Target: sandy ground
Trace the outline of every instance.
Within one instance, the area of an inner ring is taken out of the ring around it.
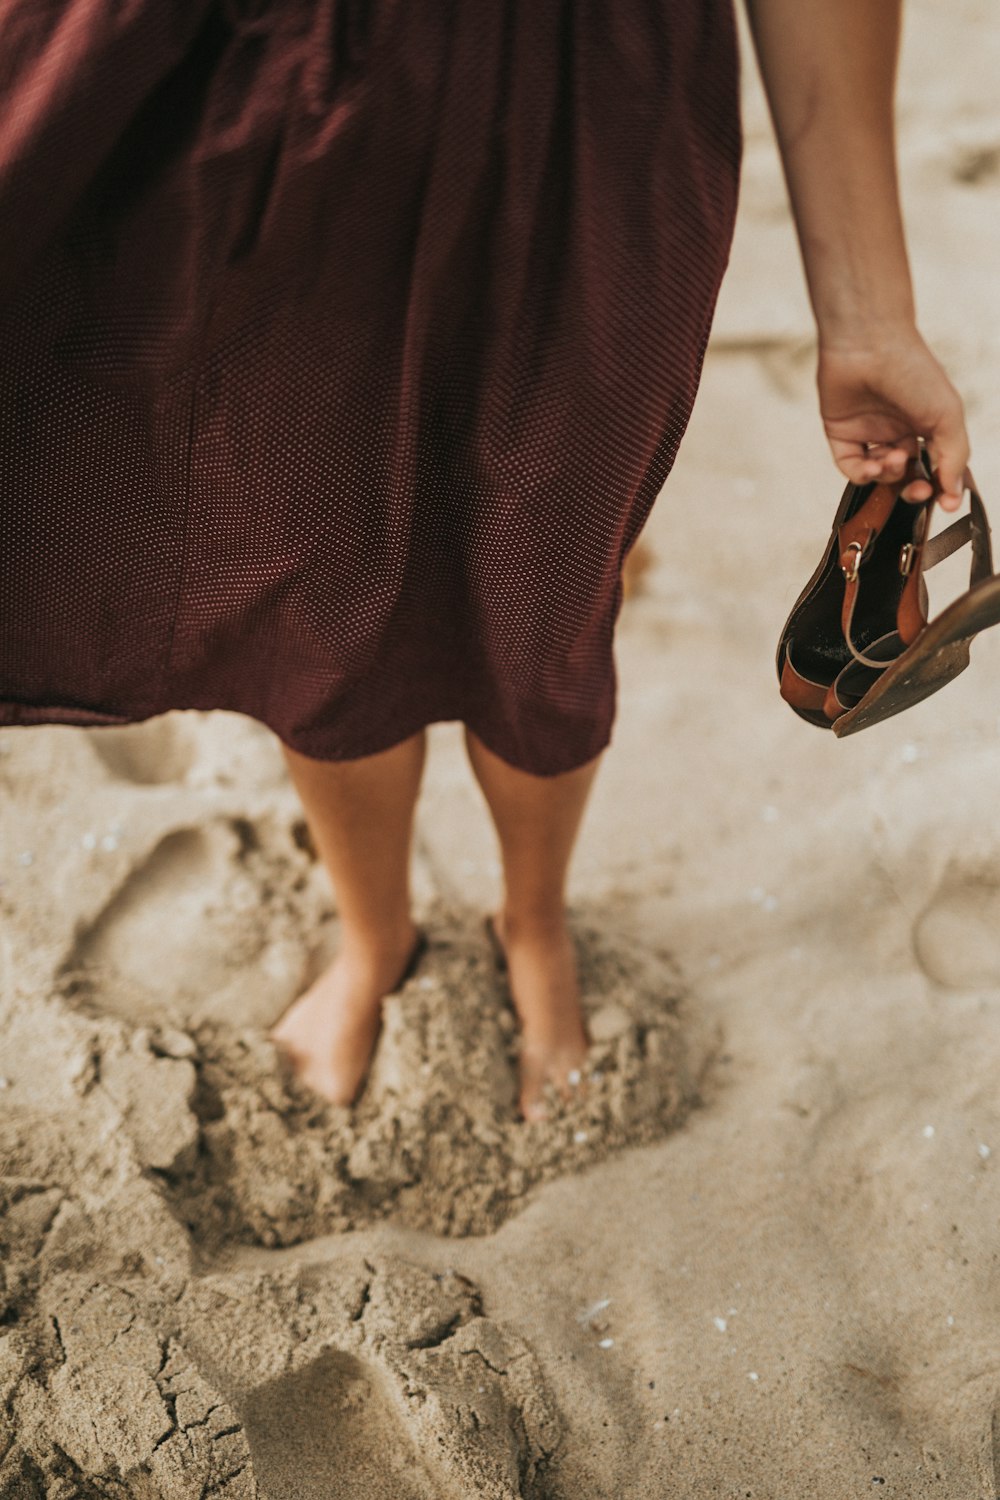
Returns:
[[[744,194],[738,233],[695,419],[642,543],[648,564],[620,620],[620,716],[578,847],[572,886],[574,922],[602,1077],[573,1117],[528,1128],[515,1117],[511,1007],[478,925],[498,891],[495,844],[454,725],[435,726],[413,865],[419,912],[434,941],[415,978],[391,1001],[372,1079],[356,1112],[324,1110],[277,1071],[264,1029],[336,947],[337,915],[270,733],[234,715],[175,715],[127,730],[13,729],[0,736],[3,1311],[0,1321],[0,1497],[271,1500],[717,1496],[757,1500],[877,1494],[959,1500],[1000,1496],[1000,826],[1000,637],[980,640],[966,676],[901,718],[841,743],[804,724],[778,699],[772,654],[788,609],[820,554],[840,488],[815,411],[811,325],[772,138],[748,55]],[[988,504],[1000,493],[1000,20],[990,0],[912,0],[900,82],[902,182],[923,327],[966,397],[976,478]],[[932,604],[962,586],[954,559]]]

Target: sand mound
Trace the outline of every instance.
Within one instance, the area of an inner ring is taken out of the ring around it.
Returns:
[[[663,963],[624,957],[588,931],[581,937],[581,970],[595,1038],[585,1096],[547,1122],[527,1127],[516,1111],[516,1031],[509,999],[480,942],[459,936],[434,942],[418,973],[386,1003],[384,1027],[369,1084],[354,1112],[323,1105],[276,1068],[274,1049],[257,1033],[206,1023],[196,1029],[190,1041],[198,1076],[190,1107],[200,1116],[199,1152],[192,1170],[169,1171],[165,1179],[169,1200],[198,1239],[213,1245],[223,1238],[277,1245],[386,1218],[442,1234],[484,1233],[496,1227],[518,1207],[535,1184],[589,1164],[626,1145],[659,1137],[679,1125],[696,1098],[677,1014],[676,983]],[[179,1129],[175,1144],[184,1152],[188,1135]],[[151,1036],[153,1049],[177,1046]],[[185,1089],[187,1076],[177,1072],[176,1088]],[[137,1094],[137,1123],[145,1106]]]

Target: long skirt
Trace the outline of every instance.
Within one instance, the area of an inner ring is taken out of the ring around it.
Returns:
[[[433,721],[461,720],[510,765],[547,776],[587,763],[609,743],[617,703],[613,640],[624,562],[668,476],[692,408],[735,219],[741,151],[738,44],[730,0],[0,0],[0,725],[123,725],[176,708],[230,709],[255,717],[301,754],[339,761],[387,749]]]

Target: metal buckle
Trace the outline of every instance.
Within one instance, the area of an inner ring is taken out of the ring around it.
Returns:
[[[899,563],[899,571],[905,577],[909,576],[912,568],[914,556],[917,547],[912,543],[908,542],[902,545]]]
[[[840,564],[846,583],[850,584],[857,580],[860,561],[864,550],[864,545],[857,541],[849,543],[845,551],[854,553],[853,561],[848,565]]]

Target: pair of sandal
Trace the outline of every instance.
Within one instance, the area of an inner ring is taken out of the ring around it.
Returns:
[[[968,666],[971,640],[983,629],[1000,622],[1000,575],[994,574],[987,515],[969,469],[963,477],[970,501],[970,511],[931,538],[931,515],[942,491],[924,448],[917,459],[918,470],[896,484],[846,485],[823,558],[793,607],[778,644],[777,665],[781,695],[802,718],[843,738],[900,712],[937,691]],[[930,622],[925,572],[966,544],[971,546],[970,587]],[[925,502],[906,501],[900,492],[917,477],[930,481],[934,493]]]

